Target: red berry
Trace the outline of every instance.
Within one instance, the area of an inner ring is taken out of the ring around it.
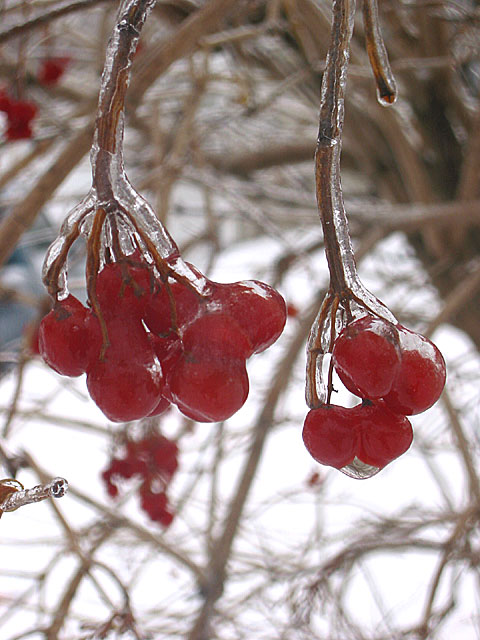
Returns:
[[[153,466],[160,472],[162,476],[166,475],[170,477],[174,474],[178,467],[178,448],[176,443],[162,436],[157,436],[150,448]]]
[[[351,408],[345,408],[334,405],[325,405],[308,413],[303,427],[303,440],[308,451],[320,463],[340,469],[353,462],[355,457],[364,463],[381,469],[394,459],[401,455],[410,447],[413,437],[412,427],[406,417],[394,413],[383,403],[376,404],[364,404]]]
[[[204,354],[211,358],[216,357],[229,360],[245,360],[252,352],[252,346],[248,337],[232,317],[219,313],[210,313],[200,317],[187,327],[183,335],[182,342],[188,358],[190,353],[195,356]]]
[[[140,321],[131,320],[127,321],[121,317],[109,320],[106,324],[110,343],[102,359],[100,350],[102,343],[99,320],[91,313],[86,323],[92,339],[92,347],[89,353],[89,363],[87,369],[87,387],[93,400],[110,420],[119,422],[142,418],[150,414],[158,405],[163,395],[164,383],[160,367],[147,333]]]
[[[310,410],[305,419],[302,436],[305,446],[314,459],[320,463],[340,469],[352,462],[356,454],[358,437],[355,427],[355,420],[352,420],[352,410],[335,405],[324,405],[317,409]]]
[[[104,414],[113,422],[125,422],[142,418],[150,414],[157,405],[163,389],[163,381],[159,367],[154,364],[150,367],[134,362],[129,362],[125,360],[106,359],[98,362],[90,369],[87,375],[87,387],[91,397]]]
[[[154,408],[148,415],[148,417],[152,417],[161,415],[167,411],[171,404],[170,401],[165,398],[166,397],[161,396],[157,404]]]
[[[52,86],[56,85],[64,73],[67,66],[70,60],[68,57],[56,57],[54,58],[49,58],[42,61],[39,69],[37,78],[39,83],[46,86]]]
[[[412,415],[420,413],[432,406],[439,398],[444,387],[446,379],[446,366],[442,355],[436,346],[425,337],[404,327],[399,327],[399,331],[401,354],[401,364],[394,381],[391,390],[384,398],[385,402],[393,411],[406,415]]]
[[[174,362],[182,353],[183,349],[182,342],[176,334],[173,334],[167,338],[161,338],[153,333],[151,333],[150,338],[153,348],[158,358],[162,364],[162,369],[166,366],[173,360]]]
[[[340,333],[335,342],[332,355],[335,368],[342,382],[349,391],[362,398],[377,399],[382,397],[390,391],[394,379],[400,366],[400,352],[398,332],[393,324],[380,318],[371,316],[364,316],[347,325]]]
[[[32,137],[31,121],[33,120],[37,112],[37,108],[35,104],[27,101],[10,100],[6,105],[7,121],[7,128],[5,135],[8,140],[28,139]]]
[[[143,315],[151,294],[152,280],[151,273],[147,265],[131,265],[126,262],[106,264],[98,274],[96,284],[96,292],[99,304],[105,317],[114,317],[120,315],[141,318]]]
[[[299,310],[295,304],[290,302],[287,305],[287,316],[292,318],[296,318],[299,314]]]
[[[153,333],[159,336],[166,337],[171,336],[173,329],[171,301],[168,291],[169,287],[171,294],[176,318],[176,329],[180,328],[192,321],[199,313],[201,301],[198,295],[191,289],[187,286],[179,282],[175,281],[161,287],[149,300],[145,308],[144,319],[146,325]]]
[[[87,317],[88,311],[74,295],[69,295],[66,299],[57,302],[54,308],[42,319],[39,329],[39,350],[46,363],[60,374],[73,377],[78,376],[85,372],[88,360],[87,348],[88,336],[85,322]]]
[[[385,404],[370,404],[359,405],[352,410],[352,416],[356,423],[356,428],[360,436],[358,442],[356,456],[363,462],[381,469],[393,460],[407,451],[413,441],[413,431],[410,423],[406,417],[392,412]]]
[[[284,300],[278,292],[267,284],[258,281],[252,280],[227,284],[213,283],[213,300],[220,304],[222,312],[233,317],[249,338],[252,345],[252,353],[262,352],[277,340],[284,328],[286,320],[286,305]]]
[[[109,344],[103,357],[110,359],[132,361],[149,366],[156,359],[155,352],[155,346],[149,334],[140,320],[134,317],[121,316],[104,318],[108,336]],[[87,353],[88,357],[87,372],[101,357],[101,352],[103,344],[103,339],[99,320],[93,312],[89,311],[85,322],[88,338]]]
[[[168,380],[170,392],[174,401],[182,413],[199,422],[214,422],[224,420],[228,418],[238,411],[247,399],[249,387],[248,378],[244,362],[240,360],[230,360],[212,357],[208,354],[201,354],[190,360],[184,356],[180,358],[172,370]]]
[[[165,492],[153,493],[148,485],[144,484],[141,488],[140,494],[141,498],[141,507],[149,516],[151,520],[159,522],[164,526],[168,526],[172,523],[174,516],[168,509],[168,500]]]
[[[11,99],[8,95],[6,91],[4,89],[0,89],[0,111],[7,112],[9,111],[11,103]]]

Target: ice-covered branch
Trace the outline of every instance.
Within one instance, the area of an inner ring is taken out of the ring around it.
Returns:
[[[68,484],[67,480],[61,477],[56,477],[50,483],[37,485],[29,489],[23,489],[21,484],[15,480],[6,480],[0,481],[0,486],[2,490],[0,495],[6,495],[0,503],[0,514],[6,511],[13,511],[22,506],[45,500],[48,498],[60,498],[64,496],[68,489]]]

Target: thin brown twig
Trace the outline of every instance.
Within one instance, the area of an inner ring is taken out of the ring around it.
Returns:
[[[0,44],[12,38],[16,37],[53,21],[66,15],[93,7],[107,1],[108,0],[79,0],[59,7],[19,24],[4,31],[0,32]]]

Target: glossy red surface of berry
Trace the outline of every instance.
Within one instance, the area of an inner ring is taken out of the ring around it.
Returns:
[[[304,424],[303,433],[304,444],[313,458],[322,464],[340,469],[349,464],[356,458],[364,463],[381,469],[393,460],[407,451],[413,441],[413,430],[407,417],[393,413],[381,400],[378,404],[367,403],[351,408],[346,408],[333,405],[325,405],[308,413]]]
[[[85,372],[88,361],[88,356],[86,347],[88,343],[88,336],[85,323],[88,311],[75,296],[70,295],[64,300],[57,302],[55,306],[41,321],[38,334],[39,348],[40,353],[47,364],[60,374],[73,377],[78,376]]]
[[[393,411],[407,415],[412,415],[420,413],[431,407],[439,398],[444,387],[446,379],[446,366],[442,355],[436,346],[425,337],[403,327],[399,327],[399,331],[401,354],[401,365],[392,386],[391,390],[384,398],[385,402]]]
[[[166,398],[162,396],[159,400],[157,404],[154,408],[148,415],[148,417],[160,416],[160,415],[164,414],[171,405],[170,401],[166,399]]]
[[[355,429],[355,423],[352,419],[351,409],[346,408],[335,405],[324,405],[317,409],[310,410],[305,419],[302,436],[305,446],[313,458],[319,463],[339,469],[351,463],[356,455],[358,435]]]
[[[335,342],[332,355],[334,366],[342,382],[349,391],[362,398],[377,399],[382,397],[389,392],[400,367],[400,350],[398,332],[394,325],[387,321],[373,316],[364,316],[347,325],[340,333]]]
[[[162,286],[150,299],[147,304],[144,315],[144,319],[145,323],[150,330],[157,335],[164,337],[170,336],[174,329],[175,323],[177,329],[182,327],[192,321],[199,314],[201,302],[199,296],[190,288],[186,285],[176,281]],[[168,287],[171,293],[171,299],[168,293]],[[174,315],[172,316],[172,303]]]
[[[231,316],[220,313],[210,313],[198,318],[187,327],[182,338],[184,350],[186,354],[200,355],[204,354],[210,357],[231,360],[244,360],[252,353],[252,345],[246,334]]]
[[[149,415],[156,407],[162,394],[163,386],[163,380],[159,366],[153,364],[149,367],[134,361],[107,359],[99,361],[88,370],[87,377],[87,387],[91,397],[104,414],[113,422],[118,422],[136,420]]]
[[[165,377],[166,377],[183,353],[183,344],[179,337],[173,335],[169,338],[162,338],[150,333],[149,337],[152,346],[157,357],[160,362]]]
[[[170,393],[172,398],[182,413],[191,418],[200,422],[214,422],[224,420],[230,417],[239,410],[246,400],[248,395],[249,387],[248,377],[244,362],[239,360],[228,360],[211,357],[207,354],[200,354],[189,360],[184,355],[179,359],[167,379]]]
[[[68,57],[56,57],[54,58],[48,58],[42,61],[38,71],[37,79],[39,83],[45,86],[55,86],[63,75],[70,60]]]
[[[356,455],[362,462],[376,467],[382,468],[408,450],[413,440],[413,432],[411,424],[405,416],[394,413],[380,400],[380,403],[359,405],[352,410],[352,417],[356,422],[356,429],[359,434]]]
[[[148,335],[142,323],[134,319],[127,320],[121,316],[105,321],[110,343],[102,357],[102,339],[99,320],[90,313],[86,323],[90,338],[89,361],[87,368],[87,387],[93,400],[108,418],[113,421],[127,421],[142,418],[152,413],[158,406],[163,396],[164,384],[161,368]]]
[[[273,344],[281,334],[285,325],[287,313],[285,301],[277,291],[268,285],[258,281],[252,280],[227,284],[213,283],[213,299],[221,306],[222,312],[233,317],[249,338],[252,345],[252,353],[260,353]]]
[[[152,283],[151,273],[147,266],[133,265],[126,262],[120,263],[107,263],[97,276],[96,289],[97,298],[105,318],[121,315],[139,318],[143,316],[146,307],[150,299]]]
[[[104,358],[118,361],[133,361],[150,367],[155,358],[155,352],[148,334],[140,320],[119,315],[105,319],[108,336],[109,344],[104,354]],[[101,357],[103,342],[100,323],[95,314],[89,310],[85,323],[88,334],[88,344],[87,348],[88,360],[87,370],[97,363]]]

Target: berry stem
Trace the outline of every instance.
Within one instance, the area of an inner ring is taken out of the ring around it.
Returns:
[[[344,116],[344,108],[350,41],[352,36],[355,11],[355,0],[333,0],[331,38],[322,80],[318,135],[315,158],[316,197],[323,230],[324,245],[330,276],[329,290],[311,331],[307,351],[307,371],[306,394],[307,403],[310,408],[317,408],[324,402],[329,402],[333,391],[331,362],[326,383],[323,372],[323,360],[326,353],[331,353],[336,336],[342,325],[350,323],[356,315],[367,312],[395,323],[395,319],[390,311],[365,288],[358,277],[343,197],[340,169],[340,162]],[[367,35],[367,48],[381,98],[387,104],[393,102],[395,85],[379,30],[375,0],[367,0],[364,6]]]
[[[117,162],[119,171],[123,172],[122,148],[123,144],[123,119],[125,99],[130,77],[131,62],[136,49],[141,30],[148,15],[156,0],[125,0],[120,10],[112,36],[108,44],[96,119],[94,139],[91,156],[93,171],[93,183],[101,200],[113,198],[111,166],[112,159]]]
[[[330,290],[343,297],[349,289],[349,282],[355,274],[354,256],[349,234],[347,218],[343,200],[340,173],[340,160],[344,114],[344,101],[349,53],[349,45],[353,29],[353,18],[355,10],[355,0],[335,0],[333,4],[333,17],[330,46],[328,51],[325,71],[322,80],[319,128],[315,158],[316,196],[324,235],[325,250],[329,268],[331,281]]]

